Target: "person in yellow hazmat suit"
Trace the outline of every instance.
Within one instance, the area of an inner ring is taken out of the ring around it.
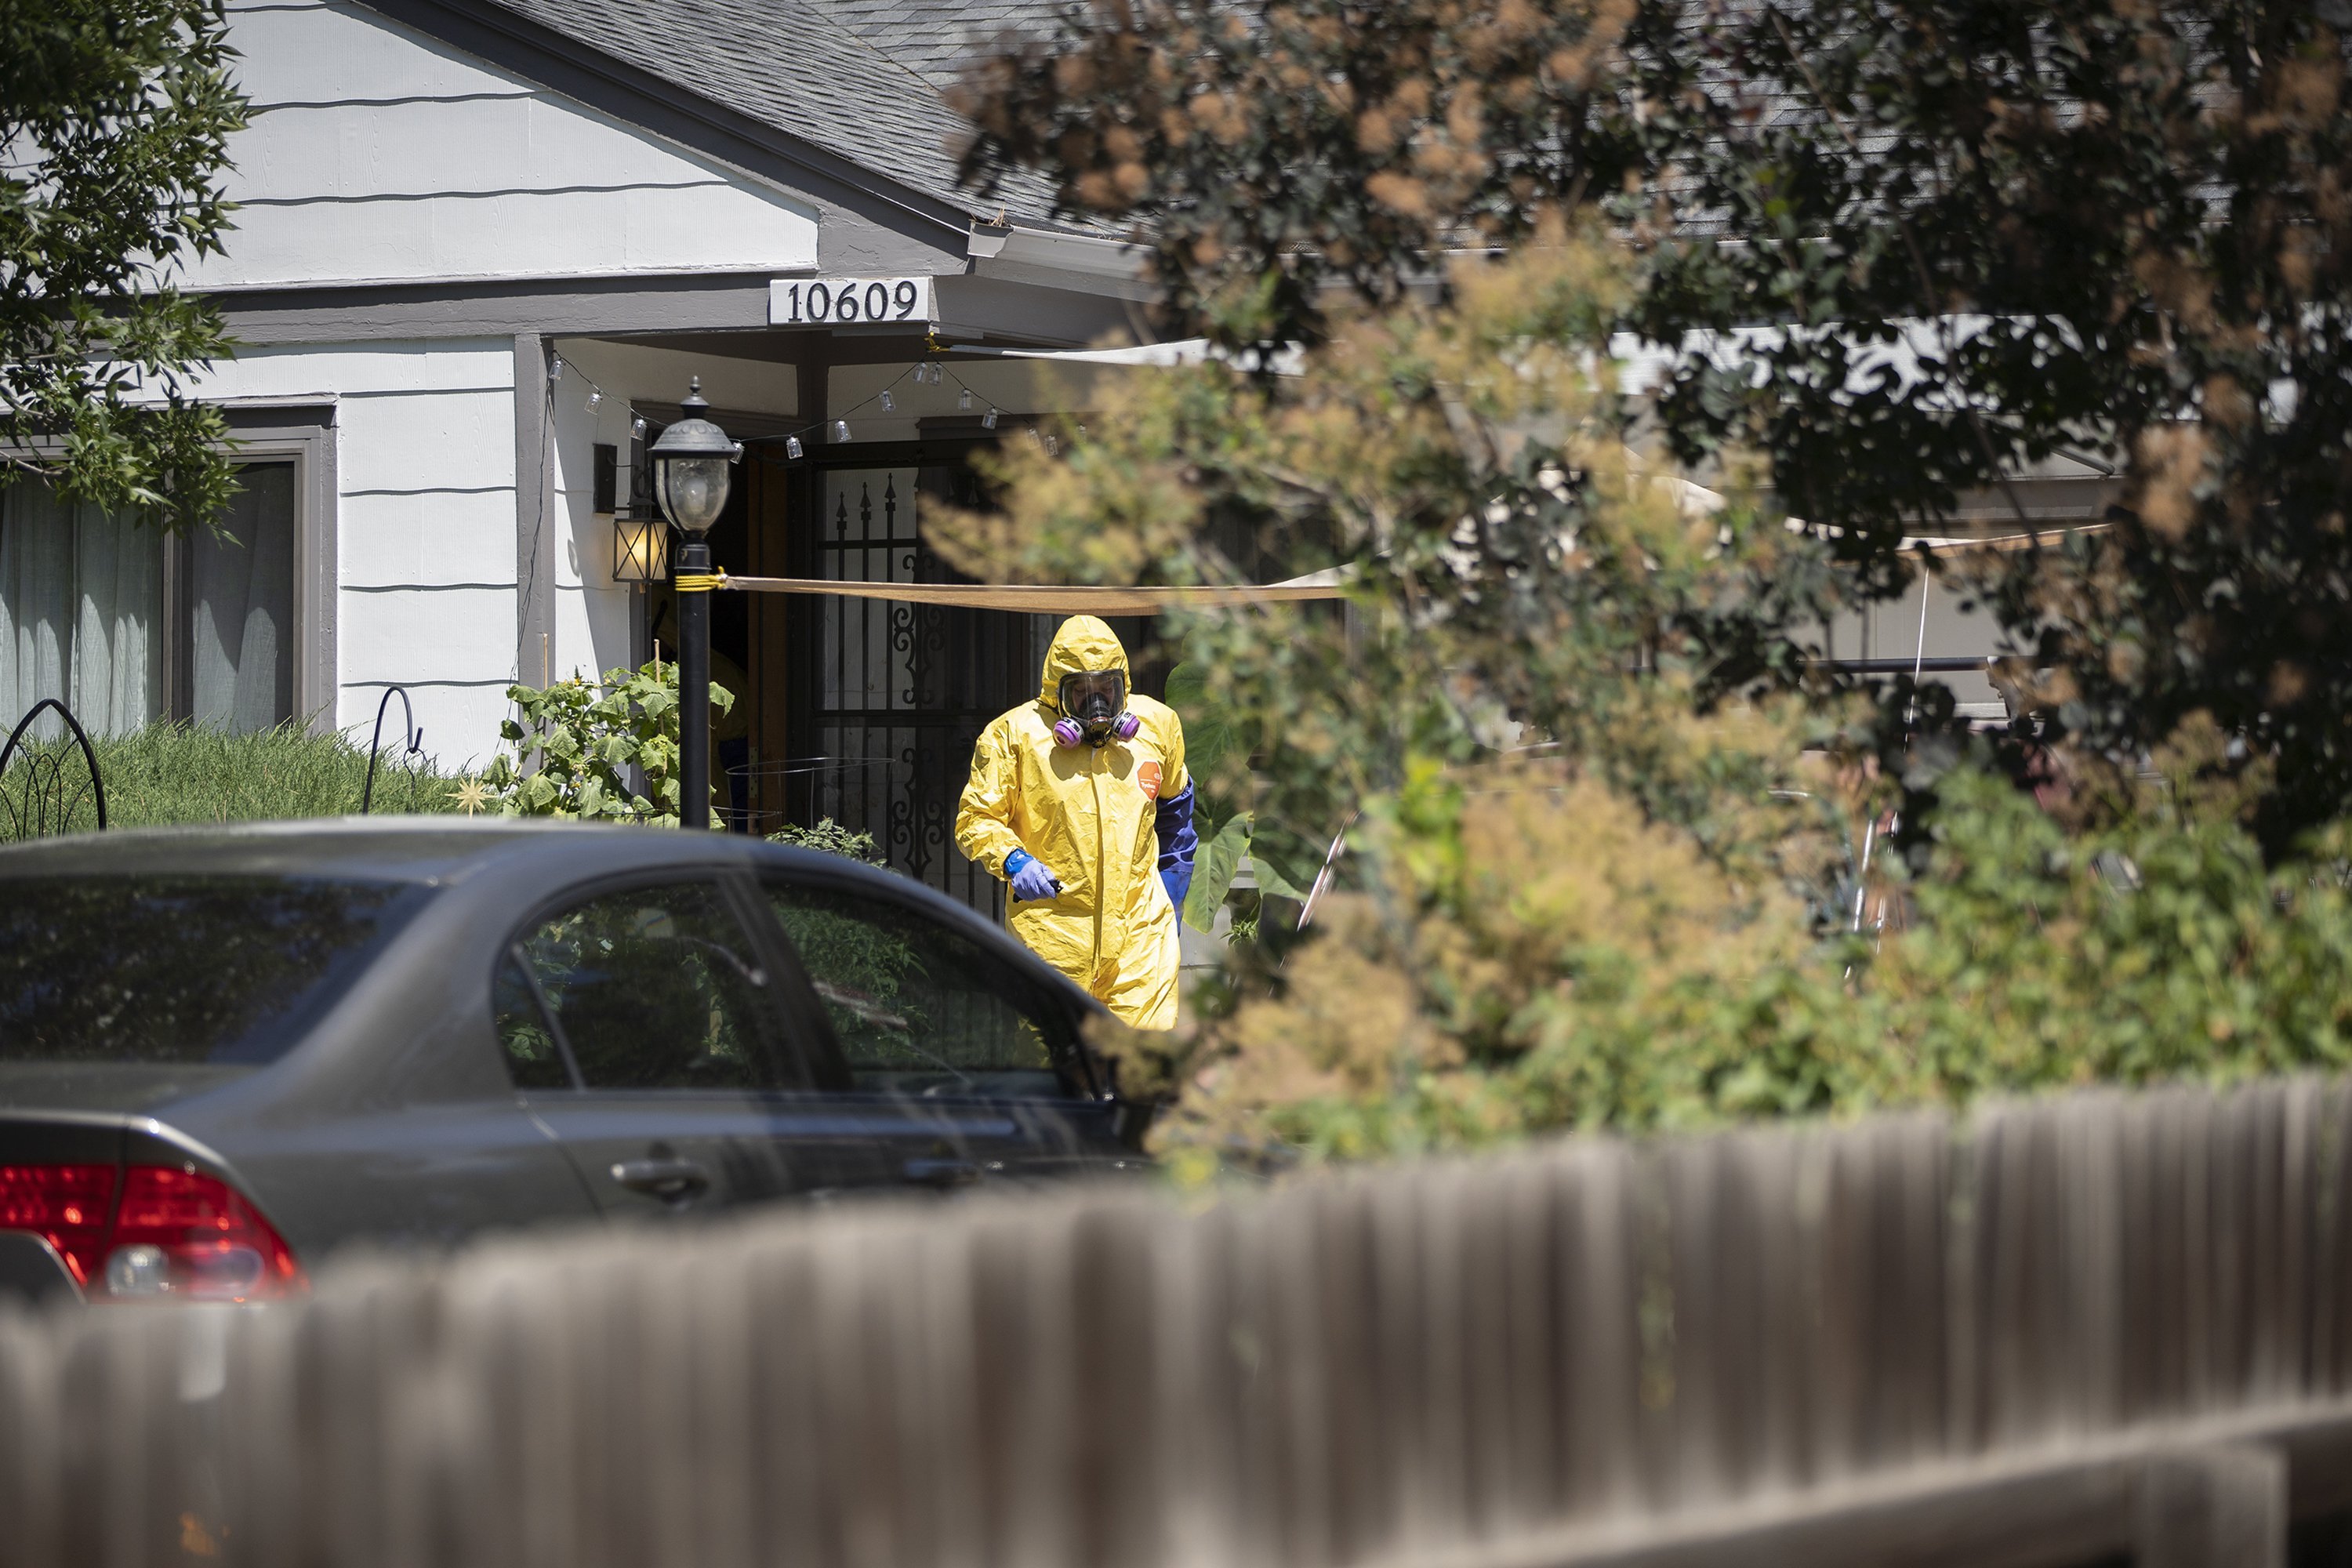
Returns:
[[[1191,879],[1194,846],[1192,798],[1181,722],[1173,709],[1130,690],[1128,656],[1116,636],[1098,617],[1076,616],[1060,626],[1045,659],[1039,697],[994,719],[979,739],[957,818],[956,840],[963,854],[1011,884],[1010,925],[1027,945],[1135,1027],[1170,1030],[1177,1022],[1180,952],[1178,910]]]

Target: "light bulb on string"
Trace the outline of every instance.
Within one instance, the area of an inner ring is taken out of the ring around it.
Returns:
[[[600,389],[592,386],[586,403],[587,411],[593,413],[597,411],[604,395]]]
[[[550,376],[550,385],[559,384],[562,381],[567,364],[561,357],[557,357],[552,362]]]
[[[973,395],[968,387],[960,390],[958,405],[960,410],[968,411],[973,406]]]
[[[851,440],[850,427],[845,420],[835,420],[833,427],[835,443],[847,443]]]
[[[992,405],[982,418],[982,428],[993,431],[998,426],[999,411]]]
[[[648,427],[647,421],[642,416],[634,416],[631,423],[631,433],[634,439],[643,440],[646,435]]]
[[[786,450],[788,458],[796,460],[802,458],[804,454],[803,445],[799,437],[795,435],[787,437]]]
[[[888,389],[884,389],[879,395],[879,404],[883,412],[887,413],[895,411],[895,403],[892,394]]]

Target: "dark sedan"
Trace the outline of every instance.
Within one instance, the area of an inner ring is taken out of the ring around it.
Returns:
[[[306,1266],[348,1239],[443,1246],[485,1229],[608,1215],[688,1215],[773,1198],[1133,1168],[1136,1127],[1080,1034],[1094,1004],[997,928],[911,882],[843,859],[728,836],[583,826],[359,819],[337,823],[100,835],[0,849],[0,1289],[103,1297],[263,1299],[302,1289]]]

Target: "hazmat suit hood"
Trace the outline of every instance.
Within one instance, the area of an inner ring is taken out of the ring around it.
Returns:
[[[1129,689],[1133,688],[1128,656],[1118,637],[1104,621],[1090,615],[1067,618],[1056,631],[1043,663],[1039,701],[1058,715],[1060,682],[1066,675],[1117,670]]]

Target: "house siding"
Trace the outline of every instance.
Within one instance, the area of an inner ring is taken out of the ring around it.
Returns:
[[[372,723],[383,688],[395,681],[408,688],[430,750],[447,766],[489,756],[517,666],[512,342],[496,338],[257,352],[218,364],[197,384],[201,395],[235,404],[257,400],[331,403],[335,406],[336,490],[332,500],[337,547],[335,723],[346,729]]]
[[[226,256],[205,258],[188,273],[193,285],[215,290],[293,285],[813,268],[816,258],[816,209],[809,203],[468,57],[355,5],[270,3],[229,6],[231,42],[243,55],[236,75],[254,103],[251,125],[231,138],[226,193],[241,205]]]

